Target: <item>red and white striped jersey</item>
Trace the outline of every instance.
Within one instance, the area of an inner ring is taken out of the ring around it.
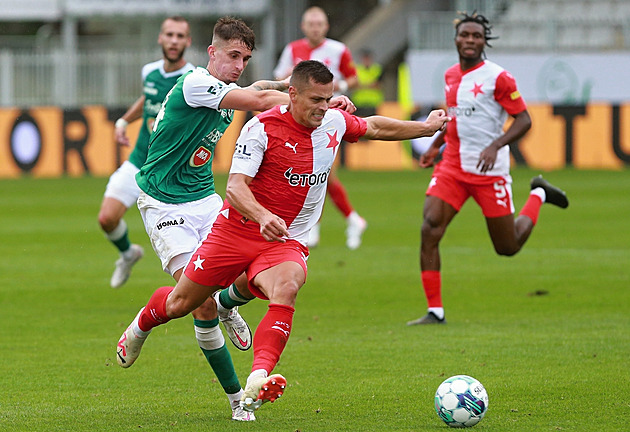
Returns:
[[[321,125],[316,128],[310,128],[297,123],[288,111],[286,105],[277,106],[254,117],[244,126],[237,141],[229,174],[240,173],[253,178],[249,186],[254,196],[259,203],[270,211],[283,219],[287,225],[290,237],[306,245],[309,231],[317,222],[321,214],[326,195],[327,181],[341,141],[355,142],[367,132],[367,124],[365,120],[337,109],[328,109]],[[226,201],[224,208],[232,207]],[[229,213],[237,211],[230,208]]]
[[[280,78],[284,78],[290,75],[294,66],[304,60],[317,60],[325,64],[333,74],[335,80],[340,80],[355,76],[357,72],[350,51],[344,43],[335,40],[326,38],[319,46],[312,48],[306,38],[291,42],[286,45],[274,70],[274,76]]]
[[[443,155],[443,165],[466,172],[481,175],[509,175],[510,162],[509,147],[505,146],[500,149],[493,169],[483,174],[477,168],[480,152],[503,133],[503,128],[508,116],[518,114],[526,109],[526,105],[518,90],[514,77],[500,66],[489,61],[485,61],[463,73],[458,62],[445,72],[445,94],[448,113],[453,119],[447,126],[445,138],[447,145]]]

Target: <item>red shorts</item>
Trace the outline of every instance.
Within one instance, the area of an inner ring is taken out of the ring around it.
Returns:
[[[256,296],[263,299],[268,299],[260,290],[251,283],[252,279],[259,273],[278,264],[292,260],[302,266],[306,279],[307,269],[308,248],[295,240],[288,240],[284,243],[266,241],[259,232],[259,225],[251,221],[245,223],[231,218],[227,219],[220,214],[214,224],[211,232],[193,254],[185,270],[185,275],[194,282],[207,286],[217,286],[228,287],[242,273],[246,271],[250,291]]]
[[[426,195],[439,198],[452,206],[459,212],[466,200],[471,196],[479,204],[485,217],[499,217],[514,214],[514,209],[511,185],[512,181],[511,176],[485,176],[453,170],[439,163],[434,171],[431,181],[427,190]]]

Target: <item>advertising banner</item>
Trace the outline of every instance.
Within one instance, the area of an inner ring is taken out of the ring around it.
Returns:
[[[0,109],[0,178],[14,178],[22,176],[45,177],[72,176],[108,176],[127,158],[133,147],[121,147],[114,143],[114,121],[124,113],[125,108],[111,109],[101,106],[88,106],[74,109],[64,109],[57,107],[45,107]],[[511,145],[513,163],[538,169],[551,170],[569,167],[588,169],[620,169],[630,166],[630,104],[593,103],[586,105],[557,105],[545,103],[533,103],[528,106],[533,124],[531,130],[518,142]],[[417,165],[409,143],[360,140],[356,143],[344,143],[338,162],[350,170],[388,170],[415,169]],[[216,146],[213,167],[216,172],[228,172],[235,143],[242,127],[252,114],[236,111],[233,122]],[[383,103],[376,113],[401,119],[404,112],[397,103]],[[128,134],[134,144],[141,122],[137,121],[129,125]]]

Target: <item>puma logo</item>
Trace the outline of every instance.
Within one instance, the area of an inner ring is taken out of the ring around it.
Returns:
[[[296,148],[299,143],[296,142],[295,145],[293,145],[289,144],[291,143],[285,142],[285,146],[291,148],[296,155],[297,153]]]
[[[288,337],[290,332],[281,328],[282,327],[276,326],[275,325],[270,328],[275,329],[281,331],[287,337]]]

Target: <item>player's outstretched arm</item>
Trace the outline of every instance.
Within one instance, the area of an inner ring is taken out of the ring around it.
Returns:
[[[367,130],[364,136],[369,139],[384,140],[403,140],[416,138],[426,136],[433,136],[436,132],[444,129],[451,118],[447,116],[444,110],[433,110],[424,122],[414,121],[404,121],[382,116],[372,116],[365,119],[367,123]]]
[[[246,111],[264,111],[277,105],[289,103],[289,97],[287,93],[282,92],[288,88],[288,80],[278,81],[264,80],[260,80],[247,87],[234,89],[228,92],[220,103],[220,108],[225,109],[232,109]]]
[[[274,241],[285,242],[289,235],[285,221],[265,208],[256,200],[249,187],[249,185],[253,178],[243,174],[230,174],[228,180],[226,190],[226,199],[239,213],[249,220],[256,222],[260,225],[260,232],[264,239],[268,241]]]

